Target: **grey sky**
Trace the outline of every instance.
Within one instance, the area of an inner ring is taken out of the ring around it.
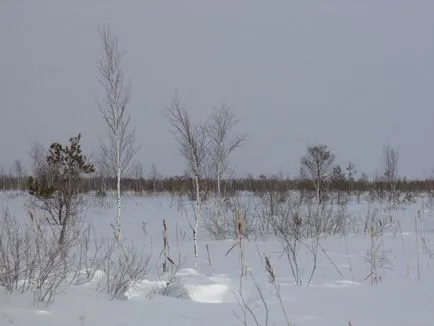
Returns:
[[[103,131],[95,99],[99,92],[96,63],[101,53],[97,28],[107,23],[119,38],[120,46],[125,52],[124,65],[127,76],[132,82],[131,114],[142,149],[138,157],[148,173],[153,162],[163,175],[181,174],[184,168],[163,113],[176,89],[183,103],[197,119],[207,117],[213,106],[230,105],[241,120],[240,131],[248,134],[248,142],[234,157],[233,162],[238,175],[284,173],[292,176],[298,172],[300,158],[309,143],[326,143],[337,156],[337,163],[345,164],[352,159],[358,171],[372,175],[379,168],[382,145],[386,142],[398,147],[401,155],[400,173],[409,176],[424,177],[430,175],[434,162],[434,0],[302,0],[298,1],[228,0],[211,1],[67,0],[3,0],[0,5],[0,165],[8,168],[16,158],[28,163],[27,151],[34,140],[47,145],[53,141],[67,141],[68,137],[82,132],[86,150],[96,150]]]

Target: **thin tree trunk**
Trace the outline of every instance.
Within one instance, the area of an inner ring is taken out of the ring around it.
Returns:
[[[196,221],[195,226],[193,232],[194,252],[195,258],[195,269],[199,268],[198,267],[198,252],[197,239],[197,235],[200,217],[200,204],[201,206],[200,196],[199,179],[197,175],[195,176],[196,192],[196,200],[195,217]]]
[[[220,200],[221,197],[221,179],[220,172],[220,168],[218,165],[217,170],[217,193]]]
[[[119,135],[117,135],[116,153],[117,173],[117,211],[116,228],[115,233],[116,231],[116,237],[119,242],[120,242],[121,238],[121,187],[120,182],[121,184],[121,176],[120,155],[120,142]]]

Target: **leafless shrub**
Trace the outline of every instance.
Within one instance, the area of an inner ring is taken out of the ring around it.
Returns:
[[[84,284],[90,281],[94,278],[96,272],[101,269],[106,259],[107,252],[103,252],[104,244],[106,243],[104,238],[97,238],[93,225],[88,225],[83,231],[82,235],[79,239],[75,251],[70,259],[75,266],[74,271],[71,277],[70,283],[76,285]]]
[[[306,226],[305,230],[308,237],[318,237],[332,234],[336,234],[340,232],[344,226],[345,220],[345,216],[343,208],[347,207],[343,205],[335,205],[334,200],[332,196],[328,196],[319,205],[311,199],[306,199],[305,202],[306,214],[305,212],[306,220],[305,222]]]
[[[0,224],[0,286],[4,287],[7,291],[11,293],[15,291],[26,291],[26,284],[20,283],[21,281],[29,278],[29,276],[33,274],[34,266],[34,260],[31,240],[29,230],[27,227],[23,228],[12,215],[11,216],[7,209],[2,213]]]
[[[269,189],[260,196],[259,203],[256,209],[258,215],[261,222],[260,225],[259,232],[264,238],[271,234],[275,233],[271,222],[280,215],[280,216],[285,215],[286,210],[289,201],[293,199],[290,193],[284,192],[279,192],[272,189]]]
[[[304,224],[298,207],[288,200],[284,205],[279,205],[278,210],[274,212],[274,215],[265,217],[273,229],[274,233],[282,243],[283,251],[286,256],[291,269],[292,274],[297,285],[301,285],[302,279],[301,270],[299,262],[299,254],[305,232],[304,227],[305,229],[306,224]]]
[[[143,280],[149,271],[150,256],[143,250],[139,250],[134,246],[130,244],[121,244],[116,241],[108,241],[104,249],[104,253],[105,261],[102,267],[102,270],[105,274],[105,278],[101,285],[100,282],[99,289],[105,290],[111,300],[116,299],[125,299],[125,294],[131,285],[139,281]]]
[[[382,273],[390,264],[388,257],[388,251],[385,250],[384,245],[384,234],[387,230],[389,226],[386,218],[382,218],[377,209],[373,209],[375,210],[368,212],[367,224],[369,232],[370,247],[366,252],[364,257],[366,262],[370,265],[370,271],[366,279],[370,278],[371,286],[376,285],[382,281]]]
[[[50,224],[42,224],[43,219],[29,211],[30,218],[32,223],[30,227],[34,246],[35,269],[31,279],[35,301],[50,304],[54,296],[60,292],[69,284],[68,279],[75,271],[77,267],[73,255],[74,251],[78,246],[83,236],[83,225],[78,218],[67,229],[60,229]],[[58,240],[61,235],[62,243]]]
[[[243,201],[238,197],[226,198],[222,202],[219,209],[215,209],[218,204],[218,200],[209,199],[203,207],[203,225],[205,229],[212,238],[217,240],[230,239],[237,239],[237,221],[235,217],[237,213],[242,217],[244,228],[244,237],[248,239],[256,239],[262,236],[261,220],[259,218],[252,208],[253,200]]]
[[[39,234],[35,236],[35,251],[36,267],[34,277],[32,281],[34,285],[33,291],[35,302],[51,303],[54,296],[62,290],[62,285],[65,285],[69,270],[69,263],[62,248],[60,248],[55,239],[45,234]],[[66,242],[65,245],[69,245]]]
[[[78,229],[69,228],[68,232],[64,233],[64,240],[61,245],[58,241],[60,229],[46,225],[41,225],[37,216],[30,211],[30,223],[19,223],[17,219],[6,212],[4,213],[0,222],[0,261],[2,268],[0,272],[0,280],[3,286],[10,292],[18,291],[23,293],[29,291],[33,292],[35,303],[51,303],[54,298],[67,284],[67,276],[73,271],[75,267],[70,255],[70,249],[76,246],[80,233]]]
[[[301,268],[299,257],[300,248],[306,248],[310,254],[312,260],[312,264],[310,272],[305,280],[305,284],[310,285],[317,267],[317,263],[318,251],[321,247],[320,242],[330,234],[340,232],[342,225],[344,218],[337,212],[335,212],[334,206],[330,199],[324,199],[321,204],[320,213],[317,205],[303,204],[295,194],[289,194],[286,198],[278,202],[273,209],[273,215],[267,215],[268,211],[262,216],[271,227],[275,236],[281,241],[283,250],[291,269],[296,284],[301,286],[307,269]]]

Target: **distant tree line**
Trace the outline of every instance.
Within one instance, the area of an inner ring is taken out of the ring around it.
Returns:
[[[283,178],[275,176],[271,177],[262,176],[257,177],[253,177],[225,179],[221,180],[221,185],[222,193],[226,196],[231,196],[239,192],[261,193],[271,191],[280,192],[284,192],[292,190],[299,190],[314,191],[315,189],[310,179],[295,179]],[[172,177],[160,178],[156,179],[150,178],[123,178],[121,181],[123,191],[142,193],[162,193],[166,192],[170,193],[187,194],[194,192],[194,179],[184,176],[174,176]],[[350,193],[374,191],[379,193],[387,191],[390,189],[392,182],[381,178],[374,180],[369,180],[360,178],[355,180],[350,180],[346,178],[327,181],[326,187],[333,191],[338,191]],[[117,180],[115,177],[111,178],[103,178],[95,176],[82,179],[82,192],[96,192],[102,195],[108,191],[116,191],[117,187]],[[422,180],[412,180],[405,178],[397,179],[395,187],[397,191],[406,193],[411,192],[420,193],[434,190],[434,180],[430,179]],[[9,174],[2,174],[0,177],[0,189],[4,191],[17,190],[26,191],[30,191],[28,180],[30,176],[23,176],[19,177]],[[202,190],[206,193],[210,193],[217,192],[217,179],[202,179],[200,181]]]

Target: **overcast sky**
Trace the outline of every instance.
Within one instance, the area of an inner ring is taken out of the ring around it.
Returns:
[[[241,120],[238,132],[248,134],[248,143],[234,155],[232,162],[238,175],[282,173],[293,177],[298,171],[300,158],[308,144],[325,143],[337,156],[336,162],[344,165],[351,159],[358,170],[371,176],[381,168],[382,145],[388,142],[400,151],[400,174],[415,177],[429,177],[434,164],[434,0],[286,0],[282,1],[242,0],[195,1],[183,0],[85,0],[0,0],[0,165],[8,169],[16,158],[29,163],[28,151],[35,140],[47,146],[53,141],[66,142],[70,136],[82,132],[84,148],[89,152],[98,149],[98,139],[105,134],[96,103],[101,90],[97,81],[97,61],[102,53],[97,29],[107,23],[117,36],[124,55],[125,71],[132,84],[130,111],[141,149],[138,158],[148,174],[153,163],[163,175],[182,174],[184,167],[163,112],[176,90],[185,106],[196,120],[206,117],[214,107],[226,103]]]

